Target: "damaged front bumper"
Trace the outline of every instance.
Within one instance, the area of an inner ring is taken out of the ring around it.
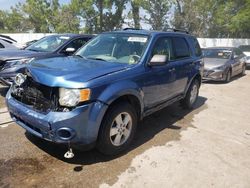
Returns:
[[[9,112],[13,120],[19,125],[25,129],[32,134],[43,139],[48,140],[52,142],[59,143],[69,143],[73,146],[85,146],[93,145],[97,139],[99,128],[101,124],[102,119],[107,108],[107,105],[103,103],[98,101],[87,104],[77,107],[71,111],[67,112],[53,112],[43,113],[35,111],[33,108],[16,100],[16,99],[12,97],[9,91],[6,97],[6,101]]]
[[[204,70],[203,75],[203,80],[207,80],[218,81],[224,81],[225,79],[225,77],[226,75],[224,70]]]

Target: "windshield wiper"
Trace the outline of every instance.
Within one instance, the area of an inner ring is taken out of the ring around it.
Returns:
[[[26,49],[30,51],[41,52],[39,50],[33,49]]]
[[[106,60],[101,58],[95,57],[88,57],[87,59],[95,60],[106,61],[108,60]]]
[[[72,56],[76,56],[82,58],[86,58],[83,56],[78,54],[76,54]]]

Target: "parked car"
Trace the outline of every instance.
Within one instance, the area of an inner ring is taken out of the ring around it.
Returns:
[[[204,60],[204,70],[203,79],[207,80],[220,81],[230,82],[230,81],[232,77],[240,74],[244,75],[245,73],[246,65],[245,61],[246,61],[245,55],[243,53],[239,48],[229,47],[214,47],[212,48],[207,48],[203,50]]]
[[[247,68],[250,68],[250,45],[242,45],[238,47],[243,51],[243,52],[246,56],[246,64]]]
[[[0,50],[13,49],[19,49],[17,47],[1,39],[0,40]]]
[[[21,72],[28,62],[34,58],[46,58],[51,57],[66,56],[71,55],[77,51],[81,47],[89,40],[94,36],[90,35],[66,34],[59,35],[53,35],[45,37],[29,46],[23,50],[10,50],[0,51],[0,82],[4,85],[9,85],[13,82],[13,78],[19,73]]]
[[[0,40],[4,41],[9,44],[14,46],[19,49],[23,48],[24,46],[23,45],[19,43],[14,39],[9,36],[0,34]]]
[[[239,49],[241,49],[246,56],[250,56],[250,45],[241,45],[240,44]]]
[[[138,120],[163,108],[179,100],[184,108],[192,108],[196,103],[201,83],[202,63],[202,53],[197,39],[189,34],[180,32],[165,32],[127,29],[126,30],[103,33],[97,36],[78,51],[75,56],[51,58],[32,61],[27,67],[26,73],[17,75],[13,84],[6,97],[7,105],[11,116],[14,121],[29,132],[41,138],[57,143],[64,143],[73,148],[89,149],[95,146],[103,153],[109,155],[120,153],[129,146],[134,137]]]
[[[247,56],[246,59],[246,67],[249,68],[250,68],[250,56]]]

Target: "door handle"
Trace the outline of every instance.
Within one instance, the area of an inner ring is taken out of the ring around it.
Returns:
[[[168,70],[170,71],[168,72],[173,72],[177,69],[174,68],[172,68]]]

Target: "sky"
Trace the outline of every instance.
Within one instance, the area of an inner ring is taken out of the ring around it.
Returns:
[[[23,3],[24,2],[26,1],[24,0],[0,0],[0,6],[1,4],[0,9],[1,10],[9,10],[11,6],[13,6],[19,2]],[[69,0],[60,0],[58,1],[62,4],[68,3],[71,1]]]

